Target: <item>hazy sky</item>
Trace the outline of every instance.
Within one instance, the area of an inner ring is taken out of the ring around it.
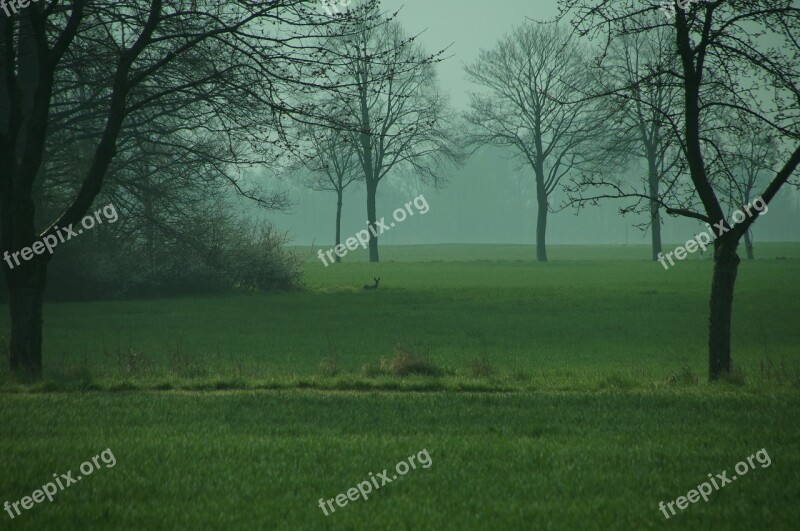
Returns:
[[[453,106],[464,109],[467,103],[467,86],[464,80],[463,65],[474,61],[480,50],[493,47],[501,36],[506,33],[515,25],[522,23],[528,18],[546,20],[554,18],[557,13],[557,3],[553,0],[497,0],[493,2],[482,0],[384,0],[383,4],[388,11],[400,10],[399,20],[410,34],[425,32],[419,39],[430,53],[452,45],[449,50],[453,57],[440,65],[438,70],[442,87],[452,95]]]
[[[449,174],[447,187],[439,192],[396,174],[382,182],[378,197],[378,217],[386,216],[419,193],[424,193],[430,205],[429,214],[409,220],[400,227],[383,236],[381,241],[388,244],[429,243],[535,243],[536,205],[532,171],[508,160],[511,151],[481,149],[460,171]],[[383,0],[386,11],[400,10],[399,20],[409,34],[423,33],[418,41],[431,53],[450,46],[447,60],[437,66],[440,83],[455,110],[464,111],[468,103],[467,93],[472,87],[464,80],[463,65],[475,61],[480,50],[493,47],[501,37],[526,19],[551,20],[557,13],[556,0],[498,0],[489,4],[483,0]],[[548,217],[548,243],[649,243],[649,236],[632,226],[643,221],[642,217],[630,216],[623,218],[617,214],[620,203],[606,202],[599,207],[582,210],[578,217],[572,209],[553,214]],[[280,229],[291,231],[297,244],[327,244],[333,241],[335,194],[294,189],[292,196],[298,204],[291,215],[268,215]],[[754,228],[756,241],[797,241],[800,237],[800,192],[784,187],[769,212]],[[365,189],[361,186],[350,190],[345,199],[342,229],[343,236],[351,235],[365,227]],[[662,231],[665,242],[685,242],[702,228],[697,221],[667,217]],[[557,205],[564,197],[558,191],[552,201]]]

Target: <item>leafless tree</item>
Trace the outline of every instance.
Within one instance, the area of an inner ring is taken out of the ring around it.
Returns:
[[[709,335],[709,377],[712,381],[731,371],[731,324],[734,290],[740,260],[737,251],[738,243],[762,212],[754,209],[741,223],[731,223],[725,219],[722,200],[713,179],[723,174],[713,166],[730,166],[715,141],[727,126],[715,117],[739,112],[762,124],[779,143],[790,145],[788,152],[777,165],[779,169],[759,195],[767,205],[790,178],[800,162],[800,52],[800,7],[790,0],[699,0],[693,3],[673,2],[674,10],[667,16],[661,9],[662,2],[647,0],[620,2],[609,0],[561,0],[563,15],[570,17],[578,34],[598,37],[606,46],[624,36],[639,35],[656,37],[666,27],[671,33],[673,50],[679,61],[679,67],[647,73],[639,80],[644,82],[664,73],[669,76],[669,82],[681,87],[681,123],[671,124],[688,166],[687,188],[689,192],[666,208],[667,213],[699,220],[714,226],[714,267],[710,304]],[[611,190],[607,197],[633,197],[629,193],[609,183]],[[632,89],[630,83],[617,86],[615,94],[623,98]]]
[[[449,165],[459,163],[462,159],[452,129],[453,117],[436,79],[435,64],[441,60],[444,50],[429,56],[415,41],[416,37],[406,37],[399,23],[391,21],[381,26],[364,24],[350,35],[330,38],[327,45],[334,52],[346,55],[348,61],[343,69],[331,69],[331,76],[339,87],[337,107],[345,108],[346,117],[340,128],[353,134],[353,140],[364,177],[367,199],[367,218],[370,230],[369,253],[371,262],[379,261],[378,236],[382,230],[377,222],[376,198],[380,183],[397,167],[409,168],[422,181],[440,185],[445,181],[443,173]],[[376,5],[370,12],[378,13]]]
[[[350,185],[363,179],[363,170],[358,158],[357,147],[353,144],[354,138],[350,132],[334,127],[327,127],[323,125],[309,125],[302,128],[302,136],[310,149],[310,153],[306,156],[301,156],[301,164],[312,173],[306,185],[313,190],[323,192],[332,192],[336,193],[337,203],[335,221],[335,246],[339,246],[341,242],[341,222],[344,192]],[[341,262],[341,257],[336,253],[335,262]]]
[[[647,211],[648,221],[643,227],[650,229],[652,260],[657,260],[662,251],[661,228],[662,224],[661,209],[665,195],[669,196],[675,193],[675,186],[683,167],[681,155],[671,124],[679,119],[679,90],[662,71],[677,66],[677,57],[670,45],[671,34],[665,27],[649,35],[638,34],[623,35],[609,46],[608,53],[596,78],[600,81],[598,93],[611,93],[615,105],[609,105],[609,119],[605,120],[608,142],[619,147],[627,146],[630,150],[629,154],[644,160],[647,167],[639,202],[621,208],[622,213]],[[577,186],[570,186],[570,192],[580,189],[593,178],[593,174],[583,174],[577,180]],[[621,98],[613,96],[615,87],[628,87],[627,93]]]
[[[718,187],[721,198],[731,210],[750,203],[756,198],[757,189],[774,177],[776,172],[775,166],[783,155],[775,135],[759,121],[754,120],[747,114],[735,113],[726,125],[725,136],[719,144],[723,154],[722,159],[726,164],[722,167],[723,177],[718,180]],[[747,259],[754,259],[752,227],[743,234]]]
[[[565,176],[584,165],[598,161],[597,147],[599,118],[596,101],[586,97],[594,88],[587,57],[587,51],[569,31],[556,25],[526,22],[501,40],[494,49],[481,51],[478,60],[465,67],[468,80],[484,88],[485,92],[471,94],[471,108],[466,118],[473,128],[467,135],[467,143],[477,147],[487,144],[511,148],[530,165],[535,177],[538,212],[536,234],[537,260],[547,262],[546,243],[546,229],[551,196]]]
[[[207,163],[241,193],[249,195],[231,170],[234,165],[258,162],[266,144],[285,148],[284,120],[316,115],[314,108],[301,97],[329,87],[323,73],[332,60],[343,64],[342,58],[330,59],[315,42],[321,31],[331,26],[345,30],[353,15],[322,16],[315,5],[302,0],[267,2],[211,0],[199,4],[190,0],[131,2],[105,0],[75,0],[71,3],[37,2],[0,22],[0,251],[18,263],[5,260],[4,272],[8,286],[11,318],[10,369],[42,374],[42,308],[49,253],[18,257],[37,242],[79,223],[99,194],[118,151],[124,126],[146,119],[148,109],[160,104],[161,114],[178,118],[181,124],[161,122],[186,141],[183,147],[199,150],[203,140],[223,138],[222,149],[204,153]],[[70,139],[86,154],[86,162],[75,166],[83,176],[73,183],[64,180],[61,192],[73,189],[60,209],[39,227],[35,216],[41,198],[52,182],[45,185],[48,148],[54,138],[54,119],[64,123],[73,120],[100,125],[85,128],[86,135]],[[80,90],[91,92],[83,98],[58,98],[63,93],[71,95]],[[81,72],[73,67],[77,59],[94,66]]]

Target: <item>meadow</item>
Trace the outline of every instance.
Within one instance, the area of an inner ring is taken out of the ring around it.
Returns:
[[[258,529],[631,529],[659,528],[794,529],[799,519],[800,420],[800,245],[760,244],[755,261],[741,262],[734,312],[734,375],[713,385],[706,381],[706,341],[711,268],[709,257],[694,256],[667,270],[648,260],[645,246],[552,246],[548,265],[534,262],[531,247],[507,245],[384,246],[380,264],[369,264],[362,253],[349,253],[346,263],[326,268],[307,250],[305,285],[297,291],[186,298],[47,304],[45,311],[45,378],[37,382],[20,381],[0,372],[0,501],[15,501],[108,447],[118,462],[14,518],[0,514],[3,529],[249,528]],[[318,506],[319,498],[330,499],[424,448],[433,462],[326,517]],[[666,521],[657,503],[671,501],[764,447],[772,465],[758,468]],[[368,293],[360,287],[380,275],[380,289]]]

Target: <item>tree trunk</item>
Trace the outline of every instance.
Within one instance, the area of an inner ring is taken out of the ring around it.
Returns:
[[[369,231],[369,246],[370,262],[379,262],[378,243],[376,220],[376,198],[380,172],[373,166],[373,139],[371,133],[371,125],[367,100],[367,76],[366,71],[361,71],[358,76],[361,83],[359,87],[359,98],[361,110],[361,128],[360,137],[362,153],[362,166],[364,170],[367,196],[367,215]]]
[[[651,205],[651,236],[652,258],[653,261],[657,261],[662,251],[661,230],[659,208],[660,207]]]
[[[341,220],[343,201],[343,190],[340,188],[337,192],[337,206],[335,226],[335,245],[338,246],[341,244]],[[341,261],[341,257],[337,254],[335,254],[335,261],[339,264]]]
[[[34,259],[28,262],[23,262],[12,270],[6,269],[5,273],[8,287],[11,327],[10,350],[10,369],[15,372],[24,372],[36,377],[42,376],[42,357],[43,303],[46,280],[47,262]]]
[[[537,260],[541,262],[548,262],[546,248],[546,233],[548,209],[548,199],[543,180],[543,175],[540,179],[537,175],[537,202],[538,206],[536,234],[536,244]]]
[[[379,232],[376,226],[376,204],[377,184],[367,182],[367,214],[370,230],[369,248],[370,258],[370,262],[379,262],[378,243],[378,237],[375,235]]]
[[[652,254],[652,260],[657,261],[662,250],[660,210],[658,202],[654,199],[658,197],[659,191],[659,184],[658,173],[653,163],[651,162],[648,179],[649,183],[650,203],[650,215]]]
[[[746,251],[746,256],[748,260],[754,259],[753,244],[749,228],[744,234],[745,243]]]
[[[737,241],[723,241],[716,246],[714,257],[715,262],[713,275],[710,306],[709,339],[709,380],[713,381],[730,372],[732,368],[731,351],[731,328],[734,288],[740,259],[736,251]]]

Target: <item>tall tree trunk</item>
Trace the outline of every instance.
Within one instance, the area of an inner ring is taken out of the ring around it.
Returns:
[[[537,260],[541,262],[548,262],[546,248],[546,235],[548,208],[548,199],[544,184],[544,177],[537,175],[537,202],[538,206],[536,234],[536,244]]]
[[[651,159],[648,179],[649,183],[650,203],[650,218],[651,234],[652,260],[657,261],[662,250],[661,230],[660,207],[656,199],[659,193],[659,178],[657,170],[653,161]]]
[[[712,382],[732,370],[731,350],[731,327],[734,290],[738,268],[740,260],[736,250],[738,242],[733,240],[719,242],[716,246],[714,257],[715,262],[713,275],[710,306],[709,341],[709,378]]]
[[[36,377],[42,376],[42,359],[43,303],[46,280],[47,261],[34,259],[27,262],[21,261],[21,265],[5,272],[9,295],[10,318],[11,322],[10,355],[10,369],[15,372],[23,372]]]
[[[341,220],[343,201],[343,191],[341,188],[337,190],[337,206],[335,226],[335,245],[337,246],[341,244]],[[335,254],[335,261],[339,264],[341,261],[341,257],[337,254]]]
[[[376,198],[379,179],[379,170],[375,168],[373,158],[373,142],[367,98],[367,73],[362,70],[359,75],[360,84],[359,89],[359,97],[361,112],[361,127],[360,138],[362,153],[362,163],[365,176],[365,182],[367,194],[367,218],[370,232],[369,245],[370,262],[379,262],[378,243],[376,220]]]
[[[155,228],[154,226],[155,222],[154,203],[149,174],[149,166],[146,166],[142,178],[143,183],[142,190],[142,198],[145,223],[145,239],[146,257],[149,271],[152,272],[155,268]]]
[[[367,196],[367,214],[370,230],[369,248],[370,262],[379,262],[378,243],[378,236],[375,235],[379,232],[376,226],[377,217],[376,212],[376,205],[377,183],[366,182]]]
[[[653,261],[657,261],[659,256],[662,252],[662,248],[661,229],[659,208],[658,204],[651,202],[650,208],[651,216],[651,236],[652,258]]]
[[[754,259],[754,255],[753,244],[751,234],[749,228],[744,234],[746,252],[746,256],[748,260]]]

